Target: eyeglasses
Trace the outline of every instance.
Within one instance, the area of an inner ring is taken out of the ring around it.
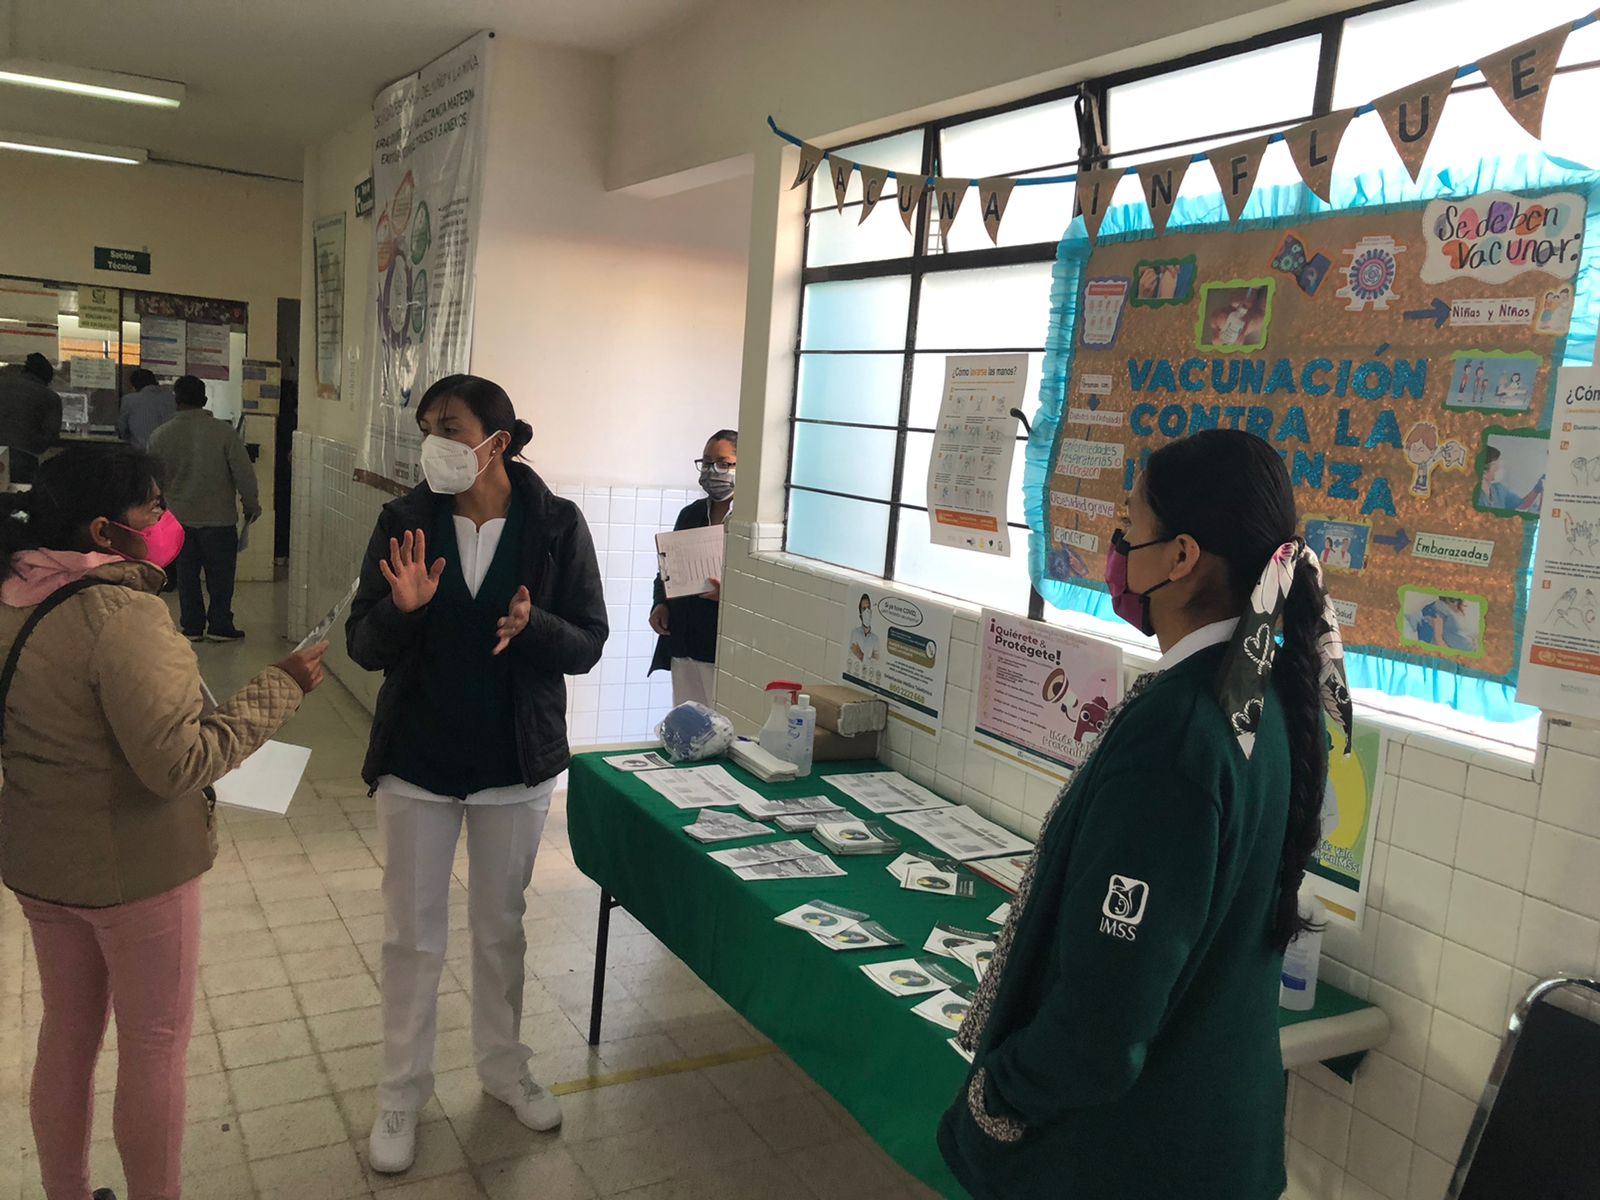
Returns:
[[[736,467],[736,463],[719,460],[698,458],[692,461],[697,471],[710,471],[714,474],[721,475],[733,473]]]

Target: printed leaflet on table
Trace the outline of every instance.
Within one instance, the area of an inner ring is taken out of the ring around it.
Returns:
[[[606,764],[619,771],[631,773],[672,767],[673,763],[658,752],[650,751],[640,753],[610,756],[603,759]]]
[[[889,814],[891,821],[920,836],[946,855],[960,861],[1031,850],[1031,844],[962,805],[943,809]]]
[[[836,636],[844,646],[841,679],[885,699],[896,716],[934,735],[940,730],[954,612],[875,587],[865,586],[859,591],[849,590],[849,612]]]
[[[1010,492],[1010,476],[1017,445],[1018,419],[1010,414],[1024,403],[1028,370],[1027,354],[947,356],[944,389],[931,451],[926,490],[931,543],[1002,556],[1010,555],[1007,502]]]
[[[732,840],[769,835],[772,831],[764,825],[750,821],[736,814],[707,808],[700,811],[695,822],[684,827],[684,833],[703,843]]]
[[[841,876],[847,874],[826,855],[814,853],[806,857],[735,868],[734,873],[738,878],[748,881],[799,878],[815,878]]]
[[[965,866],[1007,891],[1015,894],[1019,889],[1022,877],[1030,860],[1029,855],[1018,855],[967,862]]]
[[[1558,371],[1541,521],[1519,674],[1517,700],[1558,713],[1600,719],[1600,367],[1572,367]]]
[[[749,817],[759,820],[769,820],[777,817],[835,811],[842,811],[837,803],[825,796],[800,797],[784,799],[770,799],[757,795],[754,799],[740,803],[740,808]]]
[[[975,996],[975,989],[968,985],[962,984],[933,996],[914,1007],[911,1011],[926,1019],[951,1030],[959,1030]]]
[[[708,857],[730,868],[740,868],[810,857],[823,857],[819,852],[797,840],[788,840],[747,847],[712,851]]]
[[[903,844],[880,825],[852,819],[818,822],[813,831],[819,842],[827,849],[842,855],[863,855],[895,853]]]
[[[926,952],[949,958],[957,958],[956,951],[965,946],[974,945],[994,945],[994,939],[989,932],[966,930],[944,922],[935,925],[923,947]]]
[[[905,811],[948,807],[951,803],[896,771],[881,771],[828,776],[828,783],[874,813],[887,814]]]
[[[1010,902],[1000,904],[993,912],[991,912],[986,919],[993,923],[1003,926],[1009,918],[1011,907]]]
[[[740,783],[721,766],[712,765],[667,771],[655,770],[641,772],[638,777],[649,787],[663,796],[675,806],[682,809],[726,805],[742,805],[759,798],[757,793]]]
[[[956,947],[953,954],[956,959],[973,970],[980,983],[988,969],[995,950],[995,942],[989,941],[980,943],[971,943]]]
[[[880,987],[894,995],[902,997],[931,994],[958,986],[962,982],[935,960],[926,958],[909,958],[889,962],[865,964],[860,968],[865,975]]]
[[[900,883],[903,889],[964,898],[974,897],[976,888],[975,882],[960,872],[959,865],[952,860],[930,856],[907,853],[901,855],[886,867]]]
[[[1122,698],[1120,651],[1113,645],[1040,623],[985,609],[980,617],[980,674],[974,742],[1002,756],[1044,769],[1059,779],[1062,771],[1076,768],[1086,759],[1110,712]]]

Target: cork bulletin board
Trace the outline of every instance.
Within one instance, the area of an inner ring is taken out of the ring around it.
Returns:
[[[1098,585],[1112,532],[1144,457],[1167,441],[1210,428],[1239,428],[1260,435],[1282,453],[1297,492],[1305,535],[1325,563],[1347,646],[1368,652],[1445,665],[1495,680],[1514,678],[1526,578],[1542,495],[1555,367],[1561,363],[1574,308],[1590,195],[1587,187],[1565,186],[1325,213],[1289,227],[1173,229],[1164,234],[1101,239],[1079,272],[1064,404],[1043,480],[1044,578]]]

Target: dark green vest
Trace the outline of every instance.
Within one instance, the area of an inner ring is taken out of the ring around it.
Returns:
[[[453,505],[439,503],[428,544],[447,564],[426,618],[413,694],[401,698],[394,735],[390,740],[384,772],[439,795],[461,798],[483,789],[519,785],[524,782],[517,754],[515,698],[510,653],[494,656],[496,626],[524,581],[519,577],[527,520],[526,503],[514,488],[507,520],[488,571],[476,597],[471,596],[463,572],[453,520]]]

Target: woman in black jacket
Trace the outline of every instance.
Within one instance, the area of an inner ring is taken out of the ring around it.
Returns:
[[[712,590],[703,595],[668,599],[659,574],[654,583],[654,604],[648,623],[659,636],[649,673],[668,668],[672,674],[674,706],[691,700],[710,705],[714,694],[716,648],[720,603],[720,580],[712,580]],[[736,477],[738,433],[724,428],[713,434],[705,445],[702,458],[695,460],[704,497],[681,509],[674,526],[674,532],[724,525],[732,510]]]
[[[359,666],[384,672],[363,777],[374,790],[386,852],[383,888],[387,920],[382,962],[384,1066],[369,1147],[372,1167],[381,1172],[404,1172],[414,1159],[417,1115],[432,1092],[437,993],[445,958],[450,880],[462,818],[467,826],[474,1046],[484,1092],[508,1104],[530,1129],[552,1129],[562,1120],[559,1105],[527,1072],[531,1051],[520,1041],[525,897],[555,780],[569,760],[565,728],[566,675],[588,673],[599,661],[609,627],[592,539],[577,506],[555,496],[528,466],[511,462],[532,438],[503,389],[486,379],[459,374],[435,382],[417,406],[425,484],[384,507],[370,542],[346,628],[349,653]]]

